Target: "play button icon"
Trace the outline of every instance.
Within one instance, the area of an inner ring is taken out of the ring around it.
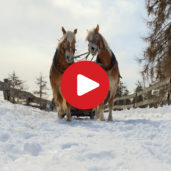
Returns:
[[[109,91],[109,80],[105,70],[100,66],[97,64],[93,62],[87,61],[82,61],[73,64],[67,68],[65,72],[63,74],[61,80],[61,88],[62,94],[63,96],[70,105],[76,108],[81,109],[91,109],[97,106],[102,103],[105,99]]]
[[[96,82],[91,79],[89,79],[89,78],[82,75],[83,74],[78,74],[77,77],[77,95],[80,96],[81,96],[97,88],[98,86],[99,88],[99,83]]]

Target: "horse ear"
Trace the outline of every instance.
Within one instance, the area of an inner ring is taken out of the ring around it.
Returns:
[[[63,26],[62,29],[63,34],[66,34],[66,31]]]
[[[95,32],[98,33],[99,31],[99,26],[98,23],[95,29]]]
[[[77,29],[75,29],[74,32],[75,35],[77,33]]]

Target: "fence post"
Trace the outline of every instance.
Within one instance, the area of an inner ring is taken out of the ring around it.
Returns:
[[[136,108],[137,95],[137,93],[136,91],[134,103],[134,108]]]
[[[123,109],[127,109],[125,107],[126,103],[126,99],[124,99],[123,102]]]
[[[26,99],[26,105],[29,106],[31,101],[33,100],[29,97]]]

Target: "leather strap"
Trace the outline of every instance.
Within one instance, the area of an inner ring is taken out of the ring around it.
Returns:
[[[109,66],[105,67],[102,63],[100,59],[100,57],[101,56],[97,55],[96,63],[98,63],[103,69],[107,71],[112,69],[114,67],[118,66],[118,63],[115,56],[113,52],[111,50],[112,55],[111,58],[111,62]]]

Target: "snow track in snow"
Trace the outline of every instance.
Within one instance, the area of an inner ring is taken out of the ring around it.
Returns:
[[[78,120],[74,118],[72,122],[57,119],[57,114],[53,112],[45,112],[33,108],[20,105],[15,105],[0,99],[0,170],[5,171],[9,170],[34,171],[66,171],[70,170],[79,171],[102,171],[100,170],[111,171],[115,170],[118,171],[167,171],[171,171],[171,106],[166,106],[162,108],[154,109],[135,109],[113,112],[113,117],[115,121],[109,122],[93,121],[85,118]]]

